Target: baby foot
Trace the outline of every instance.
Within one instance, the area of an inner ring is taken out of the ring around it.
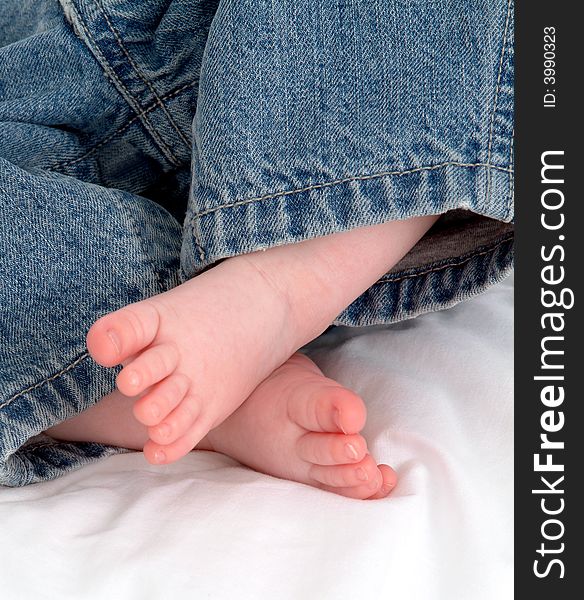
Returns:
[[[145,453],[151,462],[166,463],[174,461],[188,453],[214,427],[218,425],[237,408],[262,380],[287,359],[302,344],[293,341],[296,324],[289,311],[286,297],[269,278],[243,256],[228,260],[175,288],[146,300],[127,306],[103,317],[94,323],[87,335],[87,348],[96,362],[107,367],[125,364],[117,379],[117,387],[122,394],[132,397],[141,396],[134,405],[134,416],[148,428],[151,441]]]
[[[396,474],[388,465],[378,465],[368,453],[366,441],[359,433],[365,422],[366,410],[362,401],[357,395],[324,376],[315,364],[305,356],[297,353],[258,386],[244,404],[204,439],[197,449],[215,450],[228,455],[260,472],[314,486],[348,497],[361,499],[386,497],[396,484]]]

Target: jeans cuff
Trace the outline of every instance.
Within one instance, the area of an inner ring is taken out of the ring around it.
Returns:
[[[511,169],[480,164],[449,163],[369,176],[359,176],[227,204],[193,214],[186,222],[181,257],[181,277],[184,281],[224,258],[349,230],[353,228],[421,216],[447,213],[446,217],[389,272],[338,316],[337,324],[356,326],[394,322],[430,311],[446,308],[481,291],[502,279],[511,270],[513,254],[513,177]]]

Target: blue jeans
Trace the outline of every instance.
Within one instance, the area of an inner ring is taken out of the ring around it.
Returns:
[[[508,0],[356,0],[350,3],[280,0],[268,3],[258,0],[39,0],[0,4],[0,420],[0,485],[18,486],[50,479],[98,458],[126,450],[99,444],[56,442],[41,432],[89,407],[113,390],[117,369],[100,368],[87,354],[84,334],[101,315],[179,285],[223,258],[368,225],[429,214],[446,213],[422,241],[397,265],[338,316],[334,323],[355,326],[394,322],[453,305],[503,278],[513,266],[513,4]]]

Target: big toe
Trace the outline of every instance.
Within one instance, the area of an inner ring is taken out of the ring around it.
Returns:
[[[323,377],[321,382],[317,384],[310,380],[304,385],[298,385],[291,397],[288,406],[289,415],[292,420],[305,429],[316,432],[338,432],[346,434],[357,434],[363,427],[366,420],[366,408],[362,399],[355,393],[343,387],[331,380]]]
[[[142,301],[125,307],[98,319],[92,326],[87,335],[87,344],[88,350],[93,359],[99,364],[106,367],[112,367],[120,363],[149,345],[156,337],[160,321],[160,317],[157,308],[152,302]]]

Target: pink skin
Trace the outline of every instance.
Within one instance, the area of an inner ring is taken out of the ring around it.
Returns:
[[[365,439],[359,433],[366,421],[366,407],[359,396],[323,375],[319,368],[307,357],[297,353],[258,386],[242,406],[219,426],[210,432],[204,442],[211,448],[226,454],[261,472],[315,486],[341,495],[361,499],[386,497],[396,484],[398,476],[388,465],[378,465],[369,453]]]
[[[354,499],[382,498],[389,494],[396,484],[397,476],[389,466],[377,464],[368,452],[367,443],[359,433],[365,423],[366,411],[362,399],[325,376],[307,356],[296,353],[259,385],[241,407],[211,432],[198,444],[197,449],[214,450],[228,455],[260,472],[310,485]],[[147,428],[132,417],[135,399],[126,397],[116,391],[89,410],[47,431],[54,438],[81,441],[94,441],[137,449],[141,449],[148,439]]]
[[[117,388],[125,396],[138,397],[132,410],[136,419],[147,428],[149,439],[144,446],[144,454],[151,463],[160,464],[176,461],[190,451],[240,407],[245,399],[298,349],[322,333],[341,311],[395,265],[439,218],[431,216],[371,226],[227,259],[211,269],[165,293],[125,307],[96,320],[87,335],[88,350],[95,361],[104,366],[125,365],[117,379]],[[328,482],[338,490],[338,480]]]

